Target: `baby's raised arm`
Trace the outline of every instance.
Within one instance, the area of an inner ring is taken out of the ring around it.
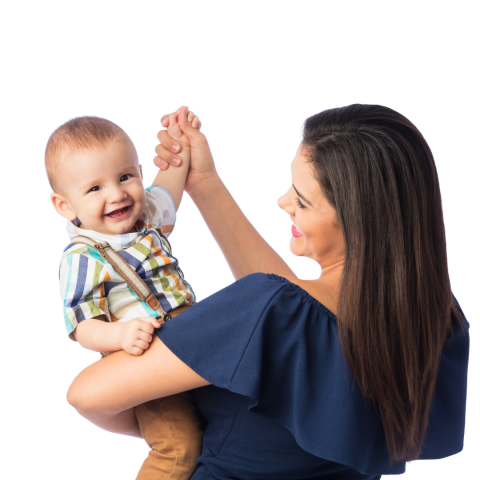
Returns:
[[[182,161],[181,165],[175,169],[161,170],[160,169],[152,185],[159,185],[169,191],[175,202],[176,211],[178,210],[183,194],[186,179],[190,165],[190,142],[188,138],[182,131],[182,126],[189,125],[194,125],[200,122],[188,112],[188,107],[182,107],[176,112],[169,115],[169,119],[167,131],[181,146],[181,151],[178,155]]]
[[[256,272],[273,273],[284,276],[295,277],[294,273],[285,262],[261,236],[246,217],[218,175],[206,137],[196,129],[186,129],[190,137],[192,148],[192,161],[187,180],[187,190],[203,217],[211,232],[221,249],[236,279]],[[167,165],[176,165],[175,160],[179,155],[179,150],[171,147],[180,143],[172,140],[167,131],[163,130],[157,135],[161,143],[156,147],[157,157],[153,160],[165,173],[173,168]],[[170,115],[163,118],[166,123],[169,119]],[[174,170],[180,167],[173,167]]]

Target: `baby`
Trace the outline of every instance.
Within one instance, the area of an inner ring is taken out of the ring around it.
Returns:
[[[60,291],[63,301],[65,322],[69,336],[85,348],[106,354],[123,349],[133,355],[141,355],[153,340],[154,328],[195,303],[195,293],[185,280],[167,239],[175,224],[176,212],[181,200],[190,161],[189,141],[179,126],[188,122],[197,127],[199,119],[183,107],[170,116],[169,132],[182,146],[182,167],[159,172],[151,187],[144,189],[142,171],[133,142],[122,129],[110,121],[95,117],[82,117],[71,120],[58,128],[51,136],[46,147],[45,162],[48,178],[53,191],[51,201],[57,212],[68,220],[67,229],[71,242],[63,252],[60,267]],[[135,408],[135,412],[142,434],[151,450],[138,475],[136,480],[171,479],[188,479],[194,473],[196,460],[200,454],[203,433],[197,411],[191,395],[184,393],[148,402]],[[104,253],[113,250],[110,257]]]

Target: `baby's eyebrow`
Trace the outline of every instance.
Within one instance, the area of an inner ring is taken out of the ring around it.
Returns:
[[[311,206],[313,206],[311,202],[300,193],[293,184],[292,185],[298,196]]]
[[[101,183],[101,181],[97,179],[92,179],[94,180],[88,180],[84,182],[79,183],[78,186],[79,189],[82,190],[88,189],[93,187]]]

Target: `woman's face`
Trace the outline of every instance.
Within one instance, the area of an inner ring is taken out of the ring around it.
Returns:
[[[286,193],[279,199],[278,204],[290,217],[293,223],[292,227],[291,250],[296,256],[305,256],[313,259],[321,265],[322,269],[337,266],[339,262],[343,264],[344,252],[343,234],[340,226],[336,219],[336,212],[323,195],[318,182],[315,177],[312,165],[308,163],[303,153],[303,147],[301,143],[291,165],[292,171],[292,185]]]

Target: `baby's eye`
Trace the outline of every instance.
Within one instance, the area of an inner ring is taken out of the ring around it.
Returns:
[[[127,180],[133,176],[130,174],[126,174],[122,176],[120,180],[122,182]]]
[[[98,186],[96,186],[92,188],[88,191],[91,192],[95,192],[100,190],[100,187]]]

